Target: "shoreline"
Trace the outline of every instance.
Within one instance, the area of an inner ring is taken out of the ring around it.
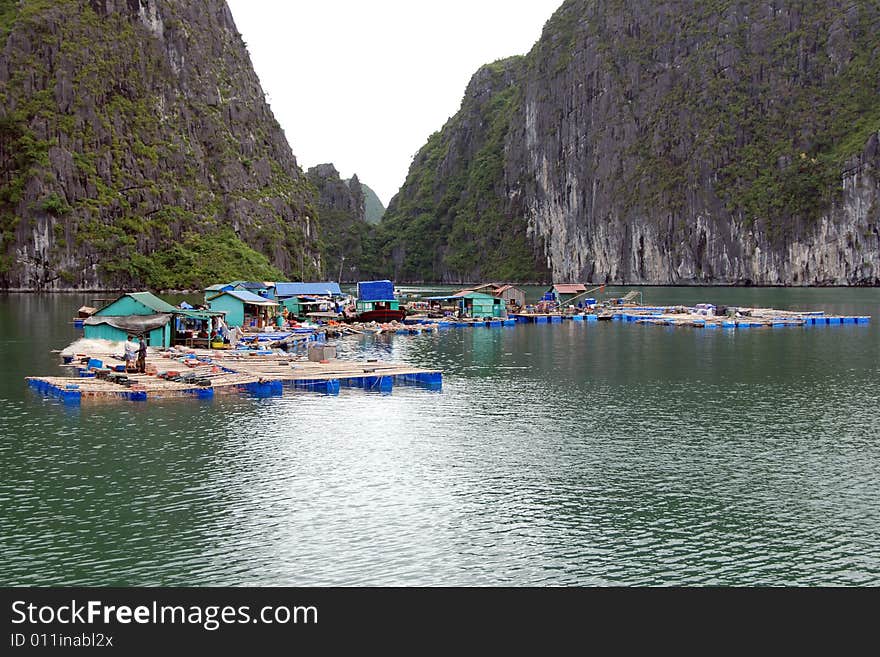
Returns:
[[[880,289],[880,284],[830,285],[809,285],[777,284],[773,285],[735,284],[699,284],[665,283],[597,283],[606,287],[619,288],[670,288],[693,289]],[[0,294],[68,294],[123,293],[140,291],[145,288],[85,288],[81,289],[71,288],[46,290],[42,289],[16,288],[0,289]],[[448,283],[432,282],[412,283],[395,281],[395,287],[462,287],[466,288],[471,285],[479,285],[482,283]],[[203,294],[204,290],[178,290],[161,289],[153,291],[162,294],[182,295]],[[518,286],[538,287],[553,285],[553,283],[517,283]],[[342,285],[356,285],[356,283],[342,283]],[[597,284],[592,282],[587,285]]]

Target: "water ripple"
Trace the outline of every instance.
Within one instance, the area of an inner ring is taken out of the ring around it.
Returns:
[[[398,386],[390,397],[346,389],[336,398],[303,393],[267,400],[228,398],[202,404],[164,403],[67,409],[24,390],[21,365],[0,399],[0,507],[0,582],[15,585],[380,585],[787,584],[880,585],[880,385],[880,334],[876,325],[860,331],[719,333],[656,330],[653,326],[570,325],[448,332],[442,335],[386,336],[341,341],[342,354],[405,360],[445,371],[442,393]],[[0,343],[0,357],[29,348],[25,342]],[[68,317],[70,309],[63,303],[46,317]],[[0,322],[13,311],[0,303]]]

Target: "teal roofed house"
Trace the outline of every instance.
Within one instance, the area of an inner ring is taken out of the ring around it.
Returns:
[[[171,320],[175,312],[180,310],[149,292],[124,293],[115,300],[97,311],[94,315],[84,321],[84,337],[91,339],[104,339],[114,341],[124,341],[130,336],[145,336],[149,345],[165,347],[171,346],[172,342]]]
[[[504,315],[505,303],[503,299],[482,292],[468,291],[463,291],[455,295],[455,298],[459,299],[461,306],[466,314],[474,318],[487,317],[500,317]]]
[[[502,317],[506,315],[504,299],[488,294],[471,290],[463,290],[451,296],[442,296],[426,297],[425,301],[449,301],[456,302],[460,314],[476,318],[483,318]]]
[[[154,347],[169,347],[176,344],[184,343],[193,336],[183,330],[187,326],[194,326],[203,329],[209,334],[223,316],[223,312],[177,308],[149,292],[125,293],[115,300],[102,308],[83,322],[84,337],[92,339],[103,339],[120,342],[126,340],[129,336],[138,337],[142,335],[147,338],[147,343]]]

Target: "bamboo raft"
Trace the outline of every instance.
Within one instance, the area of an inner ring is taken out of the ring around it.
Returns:
[[[531,314],[521,313],[514,315],[518,322],[547,323],[560,323],[565,320],[593,322],[603,320],[678,327],[739,329],[762,328],[777,328],[820,325],[870,324],[871,316],[849,316],[827,315],[822,311],[788,311],[773,309],[751,308],[740,308],[738,314],[733,316],[708,315],[695,312],[690,308],[679,306],[667,307],[627,307],[607,309],[599,313],[564,314],[560,313]]]
[[[222,353],[203,350],[192,350],[182,357],[170,358],[150,351],[147,361],[147,374],[125,373],[123,363],[109,353],[91,354],[80,358],[81,362],[68,364],[77,371],[77,376],[59,377],[27,377],[27,384],[38,393],[57,398],[68,404],[79,404],[84,401],[142,401],[179,398],[212,399],[215,395],[242,394],[257,397],[281,396],[286,388],[338,396],[342,386],[389,394],[395,385],[413,385],[432,390],[442,389],[442,372],[377,361],[334,360],[317,362],[299,359],[291,355]]]
[[[674,308],[675,312],[669,312],[674,309],[645,310],[637,311],[629,310],[611,314],[611,320],[616,321],[667,326],[715,329],[719,328],[727,329],[781,328],[820,325],[824,326],[866,324],[870,323],[870,316],[848,316],[826,315],[821,311],[787,311],[771,309],[748,308],[733,316],[724,315],[720,316],[695,313],[687,309]]]
[[[442,389],[442,373],[401,364],[372,361],[337,360],[311,361],[296,355],[263,348],[249,351],[221,350],[149,351],[146,374],[126,374],[122,359],[112,352],[95,348],[88,354],[78,354],[65,362],[77,371],[77,377],[27,377],[28,385],[40,393],[58,398],[69,404],[100,400],[146,401],[151,399],[190,398],[208,399],[221,394],[244,394],[259,397],[282,396],[285,387],[334,395],[343,387],[353,387],[390,394],[395,385],[414,385],[433,390]],[[652,325],[709,329],[742,329],[845,325],[867,325],[871,317],[828,315],[821,311],[787,311],[763,308],[737,308],[732,314],[716,315],[686,306],[624,306],[604,307],[598,311],[579,313],[518,313],[506,318],[465,319],[451,318],[410,317],[402,324],[382,328],[394,333],[419,333],[426,330],[509,327],[522,323],[596,322],[602,320]],[[313,335],[297,335],[285,345],[301,346],[317,338]]]

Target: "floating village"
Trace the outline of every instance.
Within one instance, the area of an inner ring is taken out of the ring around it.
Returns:
[[[222,394],[241,394],[259,397],[280,396],[287,389],[336,395],[344,386],[389,394],[397,384],[417,386],[430,390],[442,390],[442,373],[399,363],[338,358],[334,339],[379,333],[409,335],[454,329],[515,327],[519,323],[549,324],[608,321],[699,329],[746,330],[870,323],[870,317],[829,315],[822,311],[793,311],[764,308],[725,307],[702,302],[693,306],[644,305],[641,292],[633,290],[622,297],[599,299],[605,285],[555,284],[535,303],[527,304],[525,292],[513,285],[488,283],[449,294],[402,302],[391,280],[358,282],[356,297],[344,293],[336,282],[262,282],[236,281],[205,288],[203,305],[171,304],[148,291],[130,292],[80,308],[72,323],[83,330],[83,337],[59,352],[63,366],[71,370],[67,376],[27,377],[28,385],[37,392],[73,404],[105,400],[136,401],[175,398],[209,399]]]

